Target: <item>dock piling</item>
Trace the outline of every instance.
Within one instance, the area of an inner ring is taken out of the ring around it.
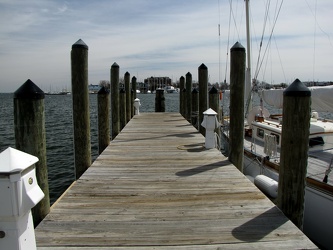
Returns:
[[[110,71],[111,95],[111,101],[112,127],[112,131],[111,140],[112,140],[119,134],[120,130],[120,126],[119,105],[119,65],[115,62],[111,67]]]
[[[191,109],[192,107],[191,114],[191,123],[198,131],[198,107],[199,109],[198,101],[199,103],[198,96],[199,92],[198,91],[195,87],[192,91],[192,102]]]
[[[110,92],[103,86],[98,92],[98,97],[97,95],[98,103],[98,146],[99,153],[100,155],[109,144],[110,142]]]
[[[132,79],[132,103],[131,116],[132,118],[135,114],[135,109],[134,104],[137,94],[136,96],[137,92],[136,94],[137,86],[137,80],[135,76],[133,76]]]
[[[184,103],[185,99],[183,89],[184,91],[185,85],[185,78],[182,76],[181,75],[179,82],[179,92],[180,90],[179,99],[180,97],[179,103],[180,107],[179,105],[179,111],[182,116],[185,117],[185,105]]]
[[[120,131],[125,127],[127,122],[126,121],[126,93],[125,89],[121,88],[119,92],[119,111],[120,127]]]
[[[218,115],[219,111],[219,95],[218,91],[214,85],[210,90],[209,93],[209,108],[210,108],[216,112]]]
[[[283,93],[283,111],[281,147],[279,176],[278,195],[278,206],[293,223],[301,229],[303,225],[304,201],[306,178],[309,141],[309,135],[311,112],[311,91],[297,78]]]
[[[214,86],[212,86],[211,90],[209,92],[209,108],[210,108],[216,112],[216,117],[219,122],[220,118],[219,113],[220,115],[219,108],[219,93],[216,87]],[[219,137],[220,135],[220,130],[218,126],[217,126],[215,130],[216,134],[217,133]]]
[[[208,106],[207,100],[208,88],[208,69],[206,65],[202,63],[199,67],[198,69],[199,89],[199,131],[204,137],[205,135],[205,129],[201,124],[203,120],[203,112],[205,112],[207,110]]]
[[[244,97],[245,67],[245,63],[246,57],[245,48],[237,41],[230,50],[231,54],[230,61],[231,61],[230,66],[230,121],[229,144],[229,160],[243,173],[244,151]]]
[[[48,214],[50,210],[49,188],[48,181],[48,172],[46,158],[46,146],[45,123],[45,119],[44,92],[29,79],[14,93],[14,119],[15,141],[16,149],[20,150],[37,157],[39,161],[35,163],[36,169],[36,175],[37,181],[45,196],[32,210],[34,225],[37,226],[44,218]]]
[[[164,90],[162,89],[156,89],[155,104],[155,112],[165,112],[165,103]]]
[[[126,102],[126,124],[130,121],[131,117],[132,103],[131,96],[132,88],[130,88],[130,73],[128,72],[127,71],[124,75],[124,84],[125,88]]]
[[[192,93],[192,74],[189,72],[188,72],[185,77],[186,95],[186,104],[185,102],[186,110],[186,117],[185,117],[190,123],[191,121],[191,117],[192,107],[191,109],[192,103],[192,99],[191,101]]]
[[[76,179],[79,179],[82,174],[90,167],[91,163],[90,119],[88,84],[88,47],[80,38],[76,43],[72,45],[71,56],[71,71],[72,93],[73,109],[74,143],[74,150],[75,172]]]

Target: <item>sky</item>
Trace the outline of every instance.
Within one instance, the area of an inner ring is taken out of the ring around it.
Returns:
[[[71,77],[70,54],[72,45],[81,38],[88,46],[88,72],[89,84],[98,84],[100,80],[110,80],[110,67],[115,61],[120,67],[120,78],[127,72],[141,81],[150,76],[168,76],[175,82],[189,71],[194,81],[198,80],[198,68],[203,62],[208,68],[209,82],[213,83],[225,81],[229,83],[230,73],[230,49],[238,40],[246,49],[245,8],[244,0],[66,0],[0,0],[0,92],[14,92],[29,78],[45,92],[71,88]],[[301,0],[285,1],[250,0],[251,64],[252,76],[257,76],[257,80],[275,84],[283,82],[292,83],[297,77],[302,81],[333,81],[333,0]],[[263,37],[261,53],[259,53],[260,38]],[[260,64],[258,73],[254,73]]]

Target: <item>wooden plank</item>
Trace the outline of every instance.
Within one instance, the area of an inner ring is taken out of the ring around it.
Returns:
[[[140,249],[225,249],[292,248],[315,249],[315,245],[281,213],[279,209],[270,201],[216,149],[207,150],[203,148],[204,138],[184,119],[177,113],[148,113],[135,116],[82,176],[53,207],[51,212],[36,229],[36,237],[38,249]]]

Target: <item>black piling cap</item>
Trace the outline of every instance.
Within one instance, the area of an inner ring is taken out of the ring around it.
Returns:
[[[125,74],[125,76],[129,76],[131,74],[127,71]]]
[[[198,94],[199,92],[195,87],[192,91],[192,94]]]
[[[188,76],[192,76],[190,72],[189,72],[185,75]]]
[[[245,48],[240,44],[242,43],[236,42],[230,50],[231,52],[236,51],[245,51]]]
[[[180,79],[185,79],[184,76],[181,76]]]
[[[312,96],[311,95],[311,91],[298,79],[296,79],[289,87],[284,90],[283,95],[286,96],[304,97]]]
[[[132,78],[132,81],[136,81],[137,79],[134,75]]]
[[[199,67],[199,69],[204,70],[209,69],[207,67],[203,62]]]
[[[119,92],[121,94],[125,94],[126,92],[124,88],[121,88]]]
[[[85,49],[88,50],[88,46],[82,41],[84,40],[79,39],[77,42],[72,45],[72,49],[77,48]]]
[[[104,87],[106,86],[102,86],[98,92],[98,95],[108,95],[110,92],[110,90],[106,88]]]
[[[43,91],[29,79],[25,82],[25,83],[21,85],[21,87],[14,92],[14,98],[17,99],[44,99],[45,97],[45,95]]]
[[[209,94],[217,94],[218,92],[218,91],[214,85],[209,92]]]
[[[115,68],[119,68],[119,65],[115,62],[114,62],[111,67]]]

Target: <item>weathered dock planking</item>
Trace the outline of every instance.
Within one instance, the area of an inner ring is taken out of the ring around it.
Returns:
[[[134,117],[91,166],[81,177],[53,207],[50,213],[35,230],[38,249],[42,250],[51,249],[113,249],[117,250],[130,249],[205,249],[304,249],[316,249],[315,245],[295,226],[284,216],[280,210],[249,181],[216,149],[203,149],[204,139],[179,113],[146,113]]]

